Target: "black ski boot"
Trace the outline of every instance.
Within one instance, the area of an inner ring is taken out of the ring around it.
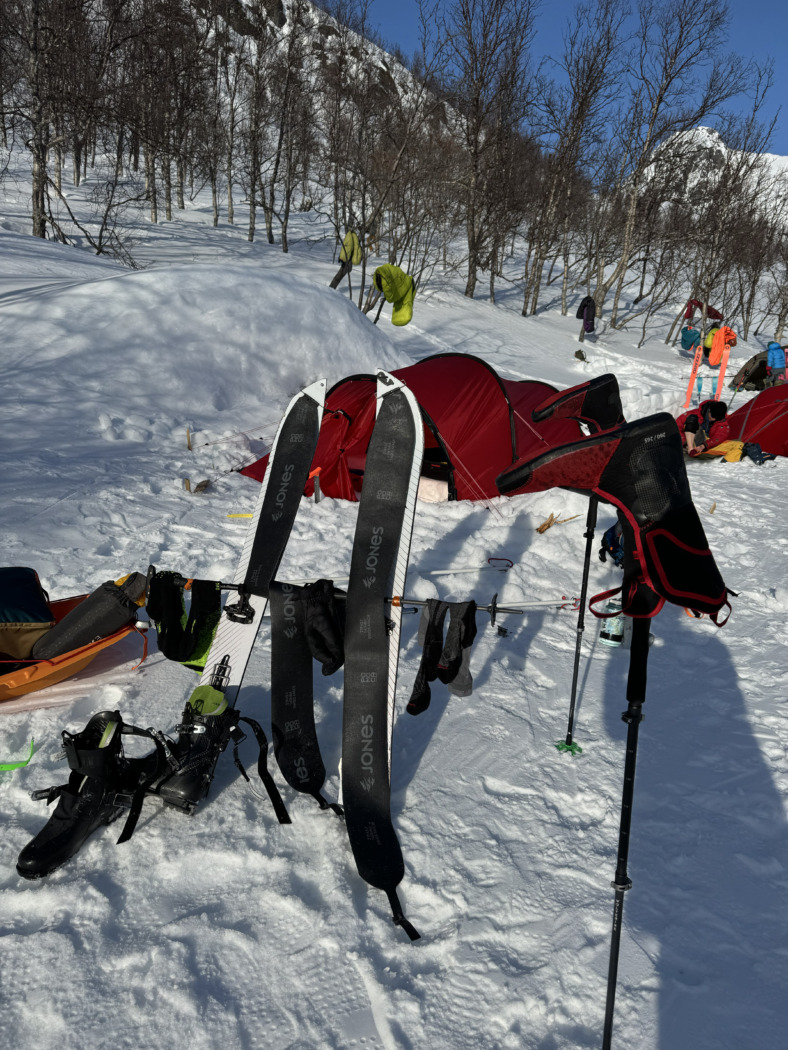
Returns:
[[[275,783],[267,767],[268,741],[262,728],[255,720],[241,715],[237,709],[229,706],[222,690],[210,684],[197,686],[185,707],[181,724],[177,726],[178,738],[175,743],[168,741],[170,748],[166,756],[169,768],[163,776],[157,775],[147,788],[148,793],[159,795],[165,803],[190,814],[208,793],[219,757],[232,739],[234,763],[246,782],[251,782],[238,754],[238,745],[247,737],[238,724],[242,721],[251,728],[259,748],[257,771],[265,787],[279,822],[285,824],[291,821]]]
[[[151,792],[160,795],[165,803],[190,813],[208,793],[218,759],[231,739],[237,741],[245,737],[238,727],[240,713],[228,706],[224,693],[210,685],[202,685],[195,689],[184,710],[181,723],[177,726],[178,737],[171,749],[178,767],[167,772],[163,778],[150,788]]]
[[[125,725],[119,712],[105,711],[92,716],[84,730],[78,734],[62,731],[63,746],[71,771],[68,784],[32,793],[34,799],[46,799],[48,804],[57,799],[58,804],[49,821],[21,852],[17,862],[17,873],[28,880],[46,876],[64,864],[77,853],[89,836],[100,827],[111,823],[130,808],[132,799],[151,764],[150,758],[157,758],[156,753],[143,759],[125,759],[120,738]]]

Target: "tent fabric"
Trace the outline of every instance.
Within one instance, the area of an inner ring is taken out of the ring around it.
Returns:
[[[740,369],[728,385],[730,389],[737,390],[745,389],[762,390],[767,379],[767,351],[762,351],[752,356]]]
[[[531,411],[557,390],[540,381],[503,380],[488,363],[472,355],[445,352],[392,372],[412,390],[421,408],[425,434],[424,476],[448,481],[450,498],[461,500],[480,500],[499,496],[495,478],[520,457],[537,454],[559,444],[579,438],[583,434],[578,423],[570,418],[533,423]],[[311,470],[318,470],[321,493],[336,498],[357,500],[362,487],[366,453],[374,424],[376,383],[374,375],[354,375],[339,382],[327,393],[320,435]],[[241,470],[244,475],[263,481],[268,456]],[[312,493],[314,482],[310,481],[305,492]]]
[[[748,443],[757,443],[764,452],[782,456],[788,456],[788,385],[783,384],[763,390],[747,403],[728,416],[728,422],[730,426],[730,438]]]

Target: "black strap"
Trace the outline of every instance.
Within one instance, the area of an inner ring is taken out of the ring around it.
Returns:
[[[131,838],[136,827],[146,794],[155,781],[161,776],[167,766],[173,769],[178,767],[178,761],[173,754],[163,733],[152,728],[144,729],[123,723],[121,729],[121,733],[147,737],[154,741],[157,760],[150,773],[138,785],[130,797],[120,791],[115,797],[119,805],[128,801],[129,813],[117,844],[122,844]]]
[[[268,740],[260,724],[255,720],[242,715],[238,720],[244,722],[252,728],[259,746],[259,750],[257,770],[261,780],[266,789],[280,824],[288,824],[292,823],[278,789],[267,767],[268,747]],[[234,732],[233,737],[234,750],[233,755],[234,762],[246,781],[250,782],[239,756],[238,751],[238,745],[244,737],[242,733],[238,734]]]
[[[319,790],[312,794],[321,809],[330,809],[336,813],[339,817],[344,818],[344,808],[338,803],[330,803]]]
[[[405,917],[395,888],[386,891],[392,910],[393,918],[393,922],[404,930],[412,941],[420,939],[420,935],[409,921]]]

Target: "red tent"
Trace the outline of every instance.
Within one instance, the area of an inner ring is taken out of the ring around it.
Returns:
[[[424,419],[425,445],[422,475],[448,481],[450,499],[475,500],[499,496],[495,478],[519,459],[583,436],[578,422],[569,419],[547,420],[536,424],[531,421],[532,410],[557,390],[544,382],[503,380],[485,361],[471,355],[448,353],[433,356],[391,373],[406,383],[416,396]],[[356,500],[362,486],[365,460],[375,416],[375,376],[355,375],[339,381],[327,394],[321,430],[312,469],[320,469],[320,490],[327,496]],[[267,463],[267,455],[241,472],[262,482]]]
[[[758,443],[765,452],[788,457],[788,384],[783,384],[763,390],[749,402],[728,416],[730,439]]]

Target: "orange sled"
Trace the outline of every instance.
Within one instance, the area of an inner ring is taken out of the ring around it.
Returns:
[[[98,654],[101,650],[114,644],[138,629],[133,621],[109,635],[76,649],[50,659],[25,661],[22,667],[18,666],[21,661],[0,661],[0,672],[4,663],[10,663],[16,668],[5,674],[0,673],[0,702],[56,684],[84,669]],[[48,602],[56,624],[90,595],[86,594]],[[144,648],[143,661],[147,653],[147,638],[143,637]]]

